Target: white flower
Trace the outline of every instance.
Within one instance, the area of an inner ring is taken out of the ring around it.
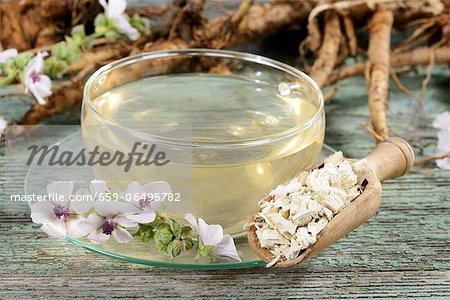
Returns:
[[[440,129],[437,135],[438,139],[437,147],[439,154],[445,154],[450,153],[450,112],[447,111],[438,115],[437,115],[435,119],[432,124],[434,128]],[[443,159],[436,160],[436,163],[439,168],[444,169],[450,170],[450,157],[447,157]]]
[[[445,154],[450,153],[450,126],[449,128],[442,130],[438,132],[438,141],[437,145],[439,153],[440,154]],[[450,157],[445,157],[447,158],[436,160],[436,162],[437,166],[442,169],[450,170]]]
[[[47,191],[48,195],[52,195],[52,201],[41,201],[31,205],[31,217],[34,223],[43,224],[40,229],[52,237],[63,238],[67,235],[77,238],[84,236],[86,234],[79,226],[80,222],[86,219],[80,215],[89,211],[92,206],[89,202],[75,201],[69,197],[72,195],[74,184],[70,181],[56,181],[47,185]],[[75,196],[81,193],[80,189],[75,195]]]
[[[5,120],[3,116],[0,116],[0,136],[2,136],[6,129],[8,124],[8,121]]]
[[[448,111],[446,111],[436,116],[432,124],[433,127],[439,129],[446,129],[450,128],[450,112]]]
[[[38,52],[35,57],[30,60],[25,69],[25,73],[24,82],[26,88],[25,93],[31,92],[37,100],[39,104],[43,105],[46,103],[44,97],[50,96],[52,94],[51,87],[52,85],[51,80],[46,74],[42,74],[44,67],[44,62],[43,58],[48,54],[45,52]]]
[[[196,218],[191,214],[186,214],[185,219],[190,223],[193,228],[199,235],[202,243],[207,246],[213,246],[215,247],[212,253],[221,256],[226,256],[237,260],[242,261],[237,252],[234,242],[232,238],[229,234],[223,234],[223,228],[219,225],[208,225],[203,219],[199,218],[197,222]]]
[[[129,39],[133,40],[137,40],[140,36],[140,35],[137,29],[131,26],[131,25],[123,14],[124,14],[127,5],[126,0],[109,0],[108,3],[104,0],[99,0],[100,3],[104,9],[107,17],[112,20],[114,24],[118,31],[126,35]]]
[[[161,181],[157,182],[153,182],[142,185],[137,182],[131,182],[128,186],[123,196],[126,199],[132,199],[139,211],[138,213],[131,215],[126,215],[127,219],[140,223],[149,223],[154,221],[156,217],[155,211],[157,207],[164,199],[171,190],[170,185],[166,182]]]
[[[0,52],[0,64],[2,63],[6,63],[6,62],[8,59],[16,57],[18,54],[18,53],[17,49],[12,48],[4,51]],[[1,76],[2,72],[0,69],[0,74]]]
[[[123,214],[132,213],[139,213],[136,207],[130,203],[114,201],[96,201],[94,204],[94,208],[96,212],[89,215],[86,220],[80,223],[80,227],[86,232],[90,232],[87,237],[90,240],[95,243],[101,244],[107,242],[111,236],[114,237],[117,242],[122,243],[130,242],[134,238],[132,236],[125,228],[135,227],[139,224],[135,221],[130,220]]]
[[[9,59],[18,56],[18,53],[17,49],[12,48],[4,51],[0,52],[0,63],[4,63]]]

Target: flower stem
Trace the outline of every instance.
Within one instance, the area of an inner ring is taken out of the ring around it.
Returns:
[[[91,41],[104,35],[101,33],[95,32],[91,34],[87,36],[86,35],[86,40],[87,38],[90,42]]]

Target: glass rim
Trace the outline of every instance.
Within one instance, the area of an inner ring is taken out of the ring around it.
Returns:
[[[236,148],[258,146],[271,143],[292,137],[304,131],[314,124],[323,112],[324,106],[324,99],[322,91],[315,81],[308,75],[296,68],[284,63],[259,55],[236,51],[195,48],[186,48],[147,52],[123,58],[107,64],[101,67],[90,76],[85,85],[83,93],[83,106],[86,106],[102,124],[110,128],[135,137],[146,142],[164,144],[181,147],[220,148]],[[99,112],[92,104],[92,100],[89,95],[94,83],[102,76],[112,71],[141,61],[145,61],[163,58],[177,57],[178,56],[190,56],[195,57],[202,56],[209,57],[228,58],[246,62],[250,62],[266,66],[291,75],[309,84],[312,89],[316,93],[318,102],[314,114],[305,121],[284,131],[277,133],[260,137],[237,141],[218,141],[198,142],[194,141],[188,142],[179,139],[169,138],[154,135],[137,130],[119,123]]]

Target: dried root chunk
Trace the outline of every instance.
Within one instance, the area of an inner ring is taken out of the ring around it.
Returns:
[[[247,226],[255,226],[257,236],[260,242],[261,247],[268,249],[274,256],[274,260],[266,266],[269,267],[275,264],[280,260],[290,260],[299,256],[301,252],[316,242],[317,236],[326,226],[332,218],[361,194],[362,190],[361,184],[366,176],[366,160],[351,162],[343,157],[340,151],[325,160],[323,166],[308,172],[304,172],[284,185],[280,185],[271,192],[269,196],[259,202],[261,209],[254,223]]]

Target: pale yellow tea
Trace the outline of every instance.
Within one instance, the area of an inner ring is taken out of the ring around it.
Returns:
[[[286,96],[280,95],[277,86],[257,80],[249,80],[242,77],[204,74],[200,75],[182,74],[147,78],[114,88],[91,102],[92,108],[107,119],[99,118],[92,109],[85,109],[83,117],[83,136],[87,146],[97,144],[112,151],[128,151],[133,141],[151,142],[169,150],[167,154],[174,153],[179,157],[163,168],[139,166],[124,174],[123,169],[116,165],[94,168],[96,176],[111,182],[116,191],[123,189],[127,182],[136,181],[143,183],[165,179],[183,197],[193,202],[185,210],[174,212],[181,217],[188,212],[205,219],[208,223],[221,224],[227,233],[236,234],[243,231],[243,226],[257,206],[257,201],[278,185],[295,176],[297,172],[317,158],[323,142],[324,130],[323,112],[316,114],[317,108],[304,92],[293,92]],[[124,131],[108,130],[108,122]],[[90,125],[106,125],[104,129],[91,129]],[[128,134],[126,129],[132,129],[134,133]]]

